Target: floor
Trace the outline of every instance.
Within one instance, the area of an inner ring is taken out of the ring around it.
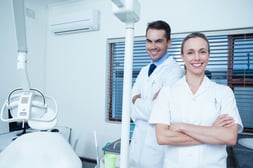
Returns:
[[[83,164],[82,168],[95,168],[96,164],[93,163],[83,162]]]
[[[96,166],[95,160],[81,158],[82,162],[82,168],[95,168]]]

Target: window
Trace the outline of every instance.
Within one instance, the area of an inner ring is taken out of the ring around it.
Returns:
[[[253,34],[244,34],[245,30],[230,30],[228,31],[204,32],[207,36],[210,43],[211,53],[209,63],[206,69],[207,76],[218,83],[224,84],[230,86],[234,91],[240,113],[245,127],[253,130]],[[124,57],[124,38],[120,39],[109,39],[108,43],[110,47],[110,63],[109,82],[107,111],[106,113],[108,121],[121,121],[123,85]],[[150,62],[150,59],[146,52],[145,45],[145,37],[139,37],[134,40],[133,55],[133,82],[134,82],[141,68]],[[181,43],[186,34],[172,34],[172,44],[168,51],[169,55],[172,56],[183,68],[183,63],[180,57],[180,51]],[[253,28],[249,30],[253,33]],[[247,28],[245,32],[249,32]]]
[[[230,48],[230,55],[228,65],[228,84],[234,91],[237,103],[242,120],[245,128],[244,132],[252,132],[253,124],[253,34],[246,34],[242,35],[236,35],[230,36],[229,40]]]
[[[122,42],[115,42],[109,43],[110,47],[110,61],[109,84],[108,94],[106,95],[109,95],[108,99],[107,109],[108,119],[111,121],[121,121],[122,107],[122,100],[123,84],[124,62],[124,47],[125,43],[121,41]],[[139,72],[142,67],[149,63],[148,55],[147,54],[145,48],[145,41],[146,40],[142,39],[140,40],[136,40],[134,43],[134,50],[133,55],[134,59],[133,64],[133,75],[132,73],[133,80],[133,84]]]

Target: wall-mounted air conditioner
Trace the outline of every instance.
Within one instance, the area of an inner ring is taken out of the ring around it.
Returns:
[[[54,6],[49,9],[49,27],[50,31],[58,35],[74,33],[88,31],[94,31],[99,29],[99,11],[97,10],[88,10],[77,4],[63,4],[65,5]]]

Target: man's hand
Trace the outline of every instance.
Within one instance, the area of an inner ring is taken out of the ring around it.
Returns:
[[[157,97],[159,95],[160,89],[154,94],[154,95],[152,99],[153,102]]]
[[[135,104],[135,101],[139,98],[141,98],[141,94],[136,94],[138,95],[133,96],[132,101],[133,104]]]

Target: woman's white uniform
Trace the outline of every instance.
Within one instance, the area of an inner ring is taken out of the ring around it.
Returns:
[[[136,123],[130,146],[129,164],[131,168],[161,168],[163,164],[164,155],[164,151],[163,147],[157,144],[154,126],[150,125],[148,122],[150,114],[152,109],[153,103],[152,99],[155,93],[163,86],[170,85],[174,83],[178,80],[183,76],[183,71],[173,58],[169,57],[163,63],[158,66],[152,74],[148,78],[148,73],[149,65],[142,68],[137,78],[132,90],[132,96],[139,94],[141,94],[141,98],[136,100],[132,107],[131,118]]]
[[[206,126],[211,126],[220,114],[228,114],[233,117],[235,121],[239,126],[239,131],[243,129],[242,123],[236,104],[233,92],[228,86],[218,84],[205,77],[201,85],[196,94],[193,94],[187,84],[184,76],[183,78],[170,87],[163,88],[160,92],[158,97],[155,102],[149,122],[154,123],[168,124],[180,122]],[[221,145],[199,144],[201,145],[183,146],[166,145],[164,168],[226,168],[226,162],[227,156],[226,149],[226,145]]]

